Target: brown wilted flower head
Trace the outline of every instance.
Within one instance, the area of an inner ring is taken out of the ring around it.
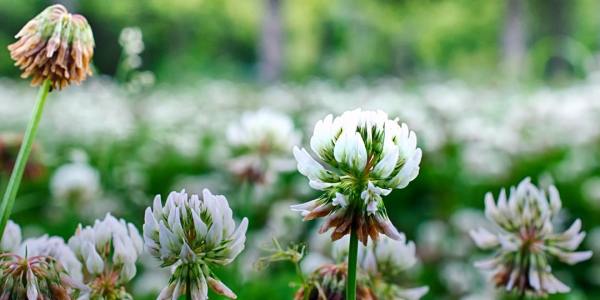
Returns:
[[[345,293],[347,277],[347,264],[341,264],[337,265],[331,264],[326,264],[315,270],[308,280],[295,295],[294,300],[342,300],[346,299]],[[377,299],[370,287],[367,286],[366,274],[358,273],[357,292],[356,296],[358,300],[375,300]]]
[[[63,5],[52,5],[26,24],[16,36],[18,41],[8,46],[11,57],[22,71],[21,78],[32,77],[32,86],[41,85],[46,79],[50,80],[53,89],[62,89],[73,82],[80,83],[92,74],[90,67],[90,61],[93,55],[94,41],[92,31],[85,17],[77,14],[70,14]]]
[[[0,299],[5,300],[11,299],[46,300],[70,300],[72,296],[79,292],[78,289],[85,289],[85,287],[78,283],[72,278],[68,276],[62,265],[53,258],[48,256],[21,257],[15,254],[1,254],[0,260]]]

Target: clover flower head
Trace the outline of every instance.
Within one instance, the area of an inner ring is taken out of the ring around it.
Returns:
[[[142,59],[140,55],[144,51],[145,47],[143,40],[143,35],[142,30],[138,27],[125,27],[121,32],[119,36],[119,44],[121,45],[123,53],[122,63],[124,68],[127,70],[134,70],[139,68],[142,64]]]
[[[405,240],[405,239],[398,241],[387,237],[383,237],[367,247],[364,259],[362,263],[362,267],[372,273],[378,273],[387,276],[392,276],[412,268],[418,261],[416,254],[416,248],[414,242]]]
[[[160,196],[156,196],[152,208],[147,208],[145,212],[145,220],[143,231],[146,251],[161,261],[163,267],[171,266],[175,268],[168,286],[162,290],[159,299],[176,299],[187,292],[191,293],[193,299],[208,299],[208,286],[216,292],[234,300],[237,296],[215,276],[211,268],[217,265],[226,265],[231,263],[241,252],[244,248],[248,221],[245,217],[237,228],[230,208],[226,198],[220,195],[213,195],[209,190],[205,189],[201,198],[197,195],[188,196],[185,191],[170,193],[163,207]]]
[[[19,225],[10,220],[9,220],[5,228],[0,241],[0,253],[15,253],[18,249],[22,239],[21,229]]]
[[[136,275],[136,262],[143,249],[143,241],[138,231],[133,224],[129,223],[122,219],[118,220],[108,213],[103,220],[96,220],[93,226],[83,227],[79,225],[74,236],[69,239],[68,244],[83,267],[83,275],[84,283],[90,287],[88,298],[104,297],[106,299],[132,299],[125,289],[125,284]]]
[[[83,201],[89,201],[95,198],[100,190],[100,177],[97,170],[86,163],[78,162],[63,165],[57,169],[52,178],[50,184],[51,191],[54,198],[64,201],[68,200]]]
[[[54,89],[61,89],[73,82],[79,83],[91,75],[90,61],[93,55],[94,41],[91,29],[85,17],[77,14],[70,14],[63,5],[57,4],[48,7],[37,16],[26,24],[16,36],[19,40],[8,47],[11,57],[23,72],[21,78],[32,77],[32,85],[41,85],[47,78]]]
[[[414,300],[419,299],[429,291],[428,287],[404,288],[397,284],[401,278],[402,273],[413,267],[418,261],[416,254],[416,248],[414,242],[406,240],[403,235],[400,241],[384,236],[376,241],[372,241],[367,246],[359,245],[358,256],[359,268],[364,271],[371,281],[372,289],[379,299],[387,299]],[[348,236],[334,242],[332,249],[332,256],[336,262],[346,262],[348,255],[347,245],[348,243]]]
[[[239,121],[234,122],[228,127],[226,137],[233,156],[229,164],[229,169],[240,178],[256,183],[270,183],[279,172],[288,171],[294,168],[294,164],[289,153],[293,146],[299,142],[300,136],[291,118],[284,114],[267,109],[261,109],[257,111],[244,113]]]
[[[83,282],[82,264],[71,249],[61,237],[50,237],[47,235],[39,237],[26,239],[20,246],[18,253],[21,256],[41,256],[50,257],[60,263],[65,271],[70,277],[78,282]]]
[[[71,295],[85,289],[85,288],[69,277],[62,267],[62,265],[53,258],[48,256],[28,256],[22,257],[16,254],[10,253],[0,254],[0,291],[0,299],[24,299],[31,300],[46,299],[67,300],[71,299]]]
[[[556,232],[552,222],[561,209],[561,202],[558,191],[553,185],[546,191],[537,187],[527,177],[516,187],[512,187],[508,195],[505,190],[501,190],[496,203],[491,193],[487,194],[485,198],[485,213],[487,218],[498,227],[496,231],[479,228],[470,232],[471,237],[479,248],[486,249],[495,249],[498,253],[490,259],[477,262],[479,268],[492,270],[494,274],[493,279],[497,287],[503,287],[508,291],[513,291],[534,296],[545,296],[549,294],[570,292],[570,288],[557,279],[551,272],[550,259],[554,258],[562,262],[572,265],[588,259],[593,255],[591,251],[575,251],[584,239],[586,233],[581,231],[582,223],[578,218],[565,232]]]
[[[311,274],[306,283],[296,292],[294,299],[298,300],[345,299],[345,289],[347,278],[348,269],[346,264],[327,264],[320,267]],[[375,295],[369,286],[367,278],[363,272],[358,272],[357,284],[356,299],[361,300],[373,300],[377,299]]]
[[[311,156],[306,149],[294,148],[294,155],[298,163],[298,170],[309,179],[309,184],[313,188],[324,192],[317,199],[291,207],[302,213],[306,221],[322,217],[328,218],[319,231],[323,233],[333,227],[332,239],[336,240],[348,234],[352,226],[356,226],[359,239],[366,245],[368,238],[377,239],[380,232],[399,241],[401,236],[389,219],[382,199],[394,189],[404,188],[418,175],[422,152],[418,147],[415,133],[409,130],[406,124],[399,125],[397,120],[390,120],[385,112],[379,111],[363,111],[359,109],[346,112],[335,118],[329,115],[316,123],[310,144],[315,155]]]

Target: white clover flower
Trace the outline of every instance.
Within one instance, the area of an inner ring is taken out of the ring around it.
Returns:
[[[292,170],[294,166],[293,160],[290,155],[290,149],[300,141],[300,134],[296,129],[291,118],[284,114],[267,109],[261,109],[257,111],[244,113],[239,121],[229,125],[226,136],[233,156],[229,164],[229,168],[233,173],[246,180],[256,183],[271,183],[279,172]]]
[[[416,248],[414,242],[403,240],[399,241],[391,239],[387,237],[384,237],[379,240],[374,242],[369,246],[367,248],[364,259],[362,263],[362,267],[372,273],[376,273],[385,274],[385,276],[394,276],[399,273],[412,268],[418,261],[416,254]]]
[[[141,29],[138,27],[125,27],[121,32],[119,38],[119,43],[123,48],[123,49],[127,55],[138,55],[143,52],[144,48],[143,35]]]
[[[25,299],[29,300],[52,299],[62,300],[71,299],[70,295],[77,295],[86,290],[85,286],[81,286],[66,273],[61,264],[56,261],[53,257],[45,256],[27,256],[23,257],[16,254],[8,253],[0,254],[0,299],[6,300],[13,299]]]
[[[581,221],[577,219],[570,228],[561,233],[555,232],[552,222],[561,209],[561,202],[558,191],[553,185],[549,187],[547,193],[531,183],[530,178],[525,178],[516,188],[512,187],[508,196],[505,190],[501,190],[496,204],[491,193],[487,194],[485,200],[487,218],[497,226],[498,230],[494,232],[481,228],[470,231],[471,236],[476,244],[483,249],[496,249],[497,253],[494,257],[477,263],[478,268],[493,270],[495,283],[498,287],[504,287],[507,291],[511,291],[538,296],[557,293],[565,293],[570,291],[569,287],[560,281],[551,273],[550,258],[555,258],[570,265],[589,259],[592,255],[591,251],[575,251],[584,239],[586,233],[581,231]]]
[[[324,192],[319,198],[302,204],[292,206],[293,210],[301,212],[306,221],[321,217],[327,217],[327,221],[320,229],[321,234],[333,227],[332,239],[336,240],[349,233],[353,223],[357,226],[358,238],[366,245],[369,236],[375,241],[380,232],[394,239],[401,239],[401,236],[388,218],[382,198],[395,189],[403,188],[418,175],[422,152],[416,145],[417,141],[415,133],[409,130],[406,124],[399,125],[397,120],[389,120],[387,114],[381,111],[363,111],[359,109],[349,111],[334,119],[331,114],[316,123],[310,143],[311,147],[316,156],[316,160],[304,149],[294,148],[294,155],[298,163],[298,170],[309,179],[310,186]]]
[[[100,190],[100,177],[98,171],[86,163],[80,162],[76,162],[63,165],[57,169],[52,177],[50,184],[51,192],[54,198],[62,201],[71,200],[87,202],[94,199]]]
[[[372,281],[374,293],[382,299],[414,300],[419,299],[427,293],[429,289],[426,286],[414,288],[404,288],[397,284],[402,273],[415,266],[418,261],[416,254],[416,247],[414,242],[406,240],[403,234],[400,240],[395,240],[383,235],[378,241],[372,241],[367,246],[359,245],[358,254],[358,258],[359,266]],[[348,255],[348,235],[334,242],[331,248],[331,255],[334,261],[341,263],[346,262]]]
[[[84,283],[91,287],[91,291],[85,296],[89,298],[104,297],[110,299],[132,299],[123,286],[136,275],[136,260],[143,250],[143,241],[138,231],[133,224],[129,223],[122,219],[118,220],[108,213],[103,220],[96,220],[93,226],[82,227],[80,224],[74,236],[69,239],[67,243],[83,266]]]
[[[309,300],[324,299],[345,299],[345,287],[347,279],[348,269],[346,264],[326,264],[321,266],[311,273],[306,281],[296,293],[293,299],[298,300],[311,299]],[[365,300],[373,300],[378,299],[372,289],[367,275],[360,270],[357,272],[357,284],[356,299]]]
[[[142,64],[142,59],[140,55],[144,49],[143,35],[141,29],[137,27],[125,27],[121,32],[119,38],[119,43],[123,50],[123,60],[124,66],[129,70],[138,69]]]
[[[361,267],[367,271],[371,276],[381,278],[381,282],[374,289],[381,299],[413,300],[417,300],[424,296],[430,289],[426,286],[411,288],[404,288],[397,284],[397,279],[401,273],[413,267],[418,261],[416,254],[416,248],[414,242],[403,239],[399,241],[384,236],[384,237],[368,245],[361,261]]]
[[[0,253],[15,253],[18,249],[21,242],[22,237],[21,230],[20,226],[10,220],[9,220],[5,228],[0,241]]]
[[[176,299],[187,292],[191,293],[193,299],[208,299],[208,286],[219,294],[235,300],[236,295],[216,277],[211,268],[216,265],[226,265],[232,262],[241,252],[244,248],[248,221],[245,217],[237,228],[234,221],[232,212],[225,197],[211,194],[209,190],[205,189],[201,198],[197,195],[188,196],[185,191],[170,193],[163,207],[160,196],[156,196],[152,209],[148,207],[145,212],[145,220],[143,231],[146,250],[161,261],[163,267],[171,266],[176,267],[168,286],[162,290],[159,299]]]
[[[23,257],[28,256],[28,257],[41,256],[51,257],[61,264],[70,277],[79,282],[83,282],[82,264],[77,258],[73,251],[69,247],[61,237],[50,237],[47,235],[41,236],[43,237],[26,239],[21,245],[19,249],[18,254]]]

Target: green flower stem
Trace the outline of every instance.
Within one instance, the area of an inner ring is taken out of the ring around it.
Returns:
[[[353,225],[351,229],[351,233],[349,247],[348,272],[347,278],[346,293],[346,300],[356,300],[356,280],[357,266],[358,244],[358,238],[357,233],[356,226]]]
[[[50,80],[45,80],[40,88],[36,102],[34,106],[31,118],[26,129],[20,149],[6,189],[0,205],[0,241],[1,239],[6,225],[10,216],[16,197],[24,172],[28,159],[30,155],[32,146],[42,115],[45,104],[51,85]]]

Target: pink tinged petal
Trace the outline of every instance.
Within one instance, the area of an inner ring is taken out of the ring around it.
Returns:
[[[390,220],[381,216],[377,214],[375,214],[375,219],[383,230],[385,235],[386,235],[392,239],[399,241],[403,241],[405,238],[404,234],[400,233],[391,222]]]
[[[185,283],[183,283],[179,280],[178,279],[172,293],[171,300],[178,300],[180,296],[184,294],[186,286],[185,287]]]
[[[158,223],[150,208],[149,207],[145,209],[144,223],[143,228],[144,236],[152,237],[156,233],[158,232],[159,228]]]
[[[170,283],[168,286],[162,289],[158,297],[157,296],[157,300],[170,300],[173,298],[173,294],[175,287],[175,283]]]
[[[212,289],[218,294],[226,297],[232,299],[237,299],[237,297],[225,284],[220,281],[210,277],[208,277],[208,284],[210,287]]]
[[[475,267],[482,269],[488,270],[495,269],[499,264],[499,259],[494,257],[495,258],[491,258],[483,260],[476,261],[474,264]]]
[[[160,195],[156,195],[153,201],[153,209],[152,211],[154,216],[157,221],[161,219],[163,214],[163,207],[161,201],[161,197]]]
[[[581,220],[577,219],[570,227],[569,229],[561,234],[557,235],[552,238],[552,245],[565,249],[570,250],[575,250],[581,243],[585,237],[585,232],[580,232],[581,228]]]
[[[513,269],[509,277],[509,279],[506,285],[506,289],[507,291],[511,291],[514,287],[515,282],[518,277],[520,271],[519,268],[514,268],[516,269]]]
[[[579,252],[561,252],[561,253],[557,255],[557,258],[563,262],[569,264],[569,265],[573,265],[583,261],[585,261],[591,258],[594,252],[590,251],[581,251]]]
[[[483,228],[479,228],[475,230],[471,230],[469,233],[471,237],[477,246],[482,249],[489,249],[499,245],[498,237],[487,230]]]
[[[32,268],[28,268],[27,273],[27,296],[28,300],[37,300],[38,298],[39,293],[37,284],[37,280],[31,269]]]
[[[245,247],[246,235],[247,230],[248,226],[248,219],[244,218],[237,229],[234,233],[231,238],[231,243],[229,246],[230,252],[228,256],[233,259],[242,252]]]
[[[569,237],[565,237],[569,239],[564,240],[562,235],[558,237],[557,241],[552,241],[552,245],[560,248],[572,251],[578,248],[579,246],[582,242],[586,235],[586,232],[582,232],[574,236]]]
[[[544,290],[551,294],[560,293],[568,293],[570,290],[570,288],[560,281],[553,275],[551,273],[545,272],[542,276],[542,286]]]
[[[560,198],[559,192],[555,186],[551,185],[548,189],[550,205],[550,208],[553,215],[557,215],[561,208],[562,204]]]
[[[303,203],[289,206],[292,211],[301,212],[302,216],[305,216],[309,213],[319,205],[319,203],[318,199],[316,199]]]

